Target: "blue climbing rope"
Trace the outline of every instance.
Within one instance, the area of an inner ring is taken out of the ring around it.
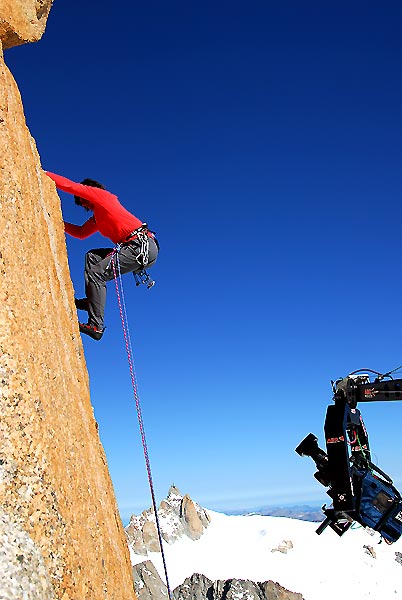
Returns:
[[[115,248],[111,260],[115,283],[118,303],[128,361],[133,392],[136,408],[142,443],[148,478],[156,524],[158,537],[162,558],[168,595],[169,600],[172,600],[163,545],[162,535],[159,520],[150,463],[141,408],[136,375],[133,358],[133,353],[128,321],[124,291],[122,283],[120,265],[118,253],[119,248]]]

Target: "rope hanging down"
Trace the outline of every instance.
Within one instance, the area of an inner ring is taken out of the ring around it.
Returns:
[[[158,515],[148,451],[143,421],[137,382],[133,359],[133,354],[124,293],[121,277],[119,258],[117,249],[114,253],[111,259],[116,289],[117,298],[124,337],[131,379],[142,443],[147,472],[153,507],[154,511],[159,542],[162,558],[168,595],[169,600],[172,600],[163,545],[162,536]]]

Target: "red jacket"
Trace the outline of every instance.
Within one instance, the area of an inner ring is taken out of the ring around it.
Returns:
[[[50,172],[45,172],[56,184],[57,188],[63,191],[83,198],[89,201],[93,206],[93,216],[80,226],[65,222],[65,231],[76,238],[83,239],[97,232],[108,238],[115,244],[123,242],[129,234],[142,225],[141,221],[122,206],[116,196],[109,192],[99,188],[76,183],[64,177]]]

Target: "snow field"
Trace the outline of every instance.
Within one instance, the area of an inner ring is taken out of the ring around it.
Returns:
[[[273,580],[292,591],[301,593],[306,600],[337,600],[344,595],[361,600],[402,600],[402,566],[395,561],[395,552],[402,552],[402,540],[390,546],[383,542],[379,544],[380,536],[371,534],[362,528],[350,530],[340,539],[329,527],[320,537],[314,532],[319,524],[281,517],[257,516],[230,516],[208,510],[212,522],[198,541],[183,538],[171,545],[164,544],[170,586],[172,590],[195,572],[202,573],[211,580],[236,578],[257,581]],[[154,564],[163,580],[164,578],[163,564],[160,553],[149,553],[148,557]],[[148,558],[131,553],[133,565]],[[376,559],[365,552],[364,545],[372,546],[376,554]],[[284,541],[293,546],[284,553],[274,550],[281,546],[285,546]]]

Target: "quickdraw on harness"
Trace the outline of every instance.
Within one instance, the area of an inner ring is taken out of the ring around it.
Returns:
[[[135,278],[135,283],[137,287],[141,285],[142,284],[146,284],[146,285],[148,289],[152,288],[155,284],[155,281],[150,277],[148,272],[144,269],[138,272],[133,272],[134,280]]]

